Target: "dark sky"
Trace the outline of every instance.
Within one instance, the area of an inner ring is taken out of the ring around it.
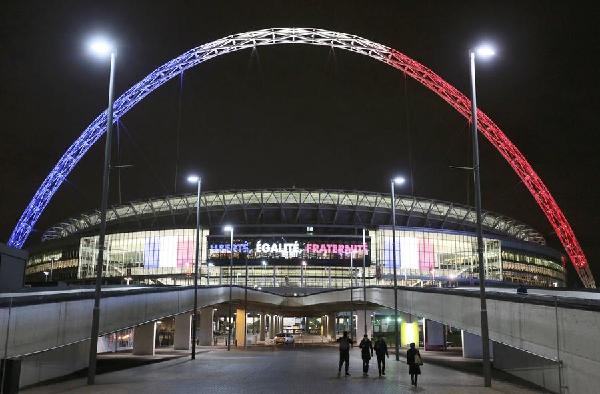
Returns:
[[[118,95],[158,66],[189,49],[233,33],[269,27],[317,27],[359,35],[394,48],[429,66],[461,91],[468,92],[467,48],[485,38],[498,45],[498,57],[478,67],[478,102],[528,158],[568,217],[596,273],[600,279],[598,156],[599,29],[600,12],[581,3],[537,1],[497,2],[368,1],[360,2],[250,2],[134,1],[4,1],[0,21],[0,108],[3,125],[0,167],[0,238],[5,242],[26,204],[59,157],[106,104],[108,66],[89,57],[84,46],[85,38],[97,31],[108,32],[119,41],[116,89]],[[191,170],[201,171],[208,189],[281,187],[336,188],[387,192],[389,176],[399,172],[414,176],[405,193],[463,203],[472,202],[468,193],[469,175],[447,166],[470,164],[470,140],[466,121],[433,93],[389,67],[360,55],[311,46],[275,46],[237,52],[200,65],[157,90],[122,119],[119,163],[134,165],[122,171],[122,192],[124,201],[174,193],[176,163],[180,171],[178,192],[191,192],[181,180]],[[522,183],[488,141],[481,141],[483,207],[517,218],[539,229],[553,246],[560,246],[547,221]],[[55,195],[28,242],[37,243],[43,229],[66,217],[98,207],[100,199],[103,144],[95,145]],[[116,177],[112,178],[111,203],[117,203]],[[175,139],[180,130],[180,157]]]

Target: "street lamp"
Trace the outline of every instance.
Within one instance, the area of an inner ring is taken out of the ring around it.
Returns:
[[[268,265],[267,261],[262,259],[261,264],[263,268],[262,271],[262,277],[265,278],[266,278],[266,268]],[[266,285],[266,282],[265,283]]]
[[[194,303],[192,321],[192,344],[191,359],[194,360],[196,353],[196,342],[197,336],[196,332],[197,328],[198,315],[197,311],[198,305],[197,296],[198,298],[198,277],[199,265],[200,243],[200,221],[201,189],[201,178],[196,175],[191,175],[187,177],[187,181],[192,184],[197,184],[196,218],[196,225],[195,240],[196,244],[195,251],[194,274]]]
[[[233,255],[233,239],[234,229],[231,225],[224,226],[224,232],[230,232],[230,254],[229,277],[229,297],[228,318],[228,337],[227,350],[230,351],[232,323],[232,277]]]
[[[367,311],[366,288],[366,256],[367,252],[366,243],[366,230],[363,226],[362,233],[363,256],[363,283],[363,291],[364,313],[364,334],[367,334]]]
[[[245,259],[245,277],[244,298],[244,350],[248,349],[247,348],[247,315],[248,315],[247,311],[247,307],[248,303],[247,304],[248,284],[248,258],[246,254]],[[263,264],[264,266],[264,262],[263,260]]]
[[[105,151],[102,186],[98,251],[96,267],[96,277],[92,323],[90,338],[89,364],[87,382],[89,385],[94,384],[96,372],[97,346],[99,331],[99,324],[100,302],[102,273],[104,254],[106,226],[106,214],[108,201],[109,185],[109,178],[111,147],[111,140],[113,124],[113,96],[114,78],[116,55],[116,48],[110,41],[105,38],[96,38],[90,42],[89,49],[93,54],[104,59],[110,55],[110,67],[108,93],[107,121]]]
[[[487,43],[478,46],[474,51],[477,56],[483,59],[486,59],[495,56],[495,51],[494,47]]]
[[[53,281],[53,275],[54,263],[58,260],[54,258],[53,258],[51,259],[50,260],[50,274],[49,272],[50,277],[50,281]]]
[[[489,343],[489,334],[487,313],[485,287],[485,274],[483,248],[482,219],[479,151],[478,145],[477,122],[476,86],[475,71],[475,60],[476,56],[483,59],[489,58],[495,55],[494,49],[488,44],[485,44],[469,51],[471,92],[471,111],[472,119],[471,123],[472,139],[473,161],[474,185],[476,216],[477,249],[478,251],[479,273],[480,300],[482,349],[484,383],[485,387],[491,387],[491,373]]]
[[[301,287],[304,288],[305,286],[305,280],[304,275],[305,277],[305,272],[304,272],[306,268],[307,262],[304,260],[302,260],[301,263]]]
[[[354,338],[354,323],[353,319],[354,315],[354,305],[353,296],[354,278],[353,255],[352,251],[350,254],[350,305],[351,305],[349,325],[350,327],[350,337],[352,341]]]
[[[397,275],[396,252],[396,224],[395,201],[395,185],[401,185],[406,182],[405,177],[397,176],[391,180],[391,195],[392,217],[392,238],[393,260],[394,292],[394,318],[395,340],[395,353],[396,361],[400,361],[399,346],[399,341],[400,341],[398,325],[398,317],[397,294],[398,289],[397,284]]]

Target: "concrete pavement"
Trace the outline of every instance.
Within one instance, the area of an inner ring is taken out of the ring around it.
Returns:
[[[416,390],[410,384],[407,365],[403,361],[396,363],[392,355],[389,359],[385,378],[378,378],[376,362],[372,360],[369,378],[363,378],[359,351],[355,348],[351,353],[350,377],[337,378],[338,350],[334,347],[309,346],[304,348],[287,346],[283,347],[254,347],[247,351],[235,350],[230,352],[220,349],[199,354],[195,361],[181,358],[99,375],[95,386],[86,386],[84,378],[21,390],[25,394],[52,394],[59,393],[82,394],[121,394],[139,392],[146,394],[189,393],[217,394],[242,393],[254,394],[279,393],[343,392],[348,393],[421,393],[538,393],[539,391],[506,381],[494,380],[492,389],[483,389],[481,376],[428,363],[426,355],[419,386]]]

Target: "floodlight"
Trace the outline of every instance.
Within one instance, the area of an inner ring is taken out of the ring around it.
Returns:
[[[489,44],[483,44],[474,49],[477,56],[483,59],[486,59],[494,56],[496,52],[495,51],[494,47]]]
[[[114,46],[109,40],[104,37],[97,37],[92,39],[89,44],[89,48],[90,52],[97,56],[105,56],[109,54],[114,51]]]
[[[405,183],[406,181],[404,177],[400,176],[393,178],[393,182],[398,185],[401,185]]]

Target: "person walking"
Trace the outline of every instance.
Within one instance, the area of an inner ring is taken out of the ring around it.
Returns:
[[[387,345],[383,336],[379,336],[375,342],[374,347],[375,352],[377,359],[377,364],[379,373],[379,377],[385,376],[385,357],[389,357]]]
[[[420,367],[423,363],[418,349],[415,348],[415,343],[410,343],[410,347],[408,350],[406,355],[407,363],[409,366],[409,373],[411,377],[411,384],[417,387],[417,379],[421,372]]]
[[[342,365],[345,363],[345,376],[350,376],[349,369],[349,352],[352,345],[352,340],[348,336],[348,332],[344,330],[342,338],[338,338],[337,342],[339,342],[339,359],[338,378],[341,374]]]
[[[365,334],[359,345],[363,362],[363,376],[368,376],[369,364],[370,360],[373,355],[373,348],[372,341],[369,339],[367,334]]]

